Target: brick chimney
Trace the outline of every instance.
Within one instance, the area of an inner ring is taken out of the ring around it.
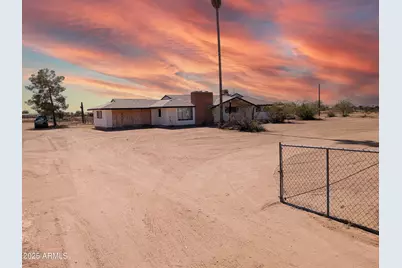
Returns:
[[[198,125],[208,125],[213,123],[213,116],[212,112],[211,107],[213,104],[213,94],[212,92],[204,91],[193,91],[195,92],[191,92],[191,103],[195,105],[195,124]]]

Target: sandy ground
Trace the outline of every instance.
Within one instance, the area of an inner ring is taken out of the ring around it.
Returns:
[[[23,260],[23,267],[179,267],[192,268],[223,267],[227,268],[244,267],[262,268],[275,267],[324,267],[363,268],[378,267],[378,236],[278,203],[278,186],[274,172],[278,165],[278,142],[356,148],[367,148],[367,141],[378,141],[378,120],[369,118],[332,118],[322,121],[275,125],[266,125],[270,132],[254,134],[208,128],[199,128],[172,130],[164,129],[151,129],[105,132],[93,130],[89,126],[50,130],[31,130],[32,124],[23,124],[23,252],[65,252],[69,258],[61,260]],[[353,140],[359,142],[337,141],[333,139]]]

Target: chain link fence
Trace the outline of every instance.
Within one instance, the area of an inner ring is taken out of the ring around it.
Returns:
[[[340,221],[373,233],[379,234],[379,151],[319,147],[283,144],[279,143],[280,154],[279,179],[280,202]]]

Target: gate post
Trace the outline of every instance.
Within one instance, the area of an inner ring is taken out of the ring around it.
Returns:
[[[327,215],[329,218],[330,214],[330,189],[329,172],[329,150],[327,147],[326,152],[326,189],[327,207]]]
[[[282,150],[282,144],[283,143],[279,142],[279,166],[280,184],[280,202],[284,203],[283,194],[283,167]]]

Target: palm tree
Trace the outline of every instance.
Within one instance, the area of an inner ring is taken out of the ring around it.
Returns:
[[[216,12],[217,33],[218,49],[219,72],[219,87],[220,105],[219,103],[220,109],[220,128],[223,124],[223,115],[222,96],[222,79],[221,60],[221,55],[220,40],[220,36],[219,17],[219,9],[221,6],[221,0],[211,0],[212,6],[215,8]]]

